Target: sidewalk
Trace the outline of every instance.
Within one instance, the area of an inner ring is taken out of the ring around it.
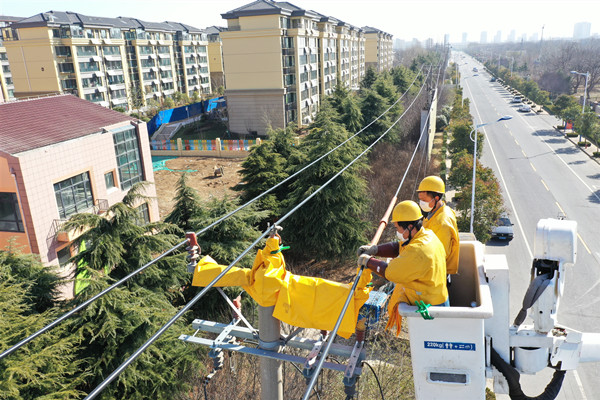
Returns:
[[[600,157],[594,157],[593,154],[597,149],[595,145],[590,142],[590,145],[586,148],[583,147],[578,145],[579,137],[569,137],[565,134],[564,129],[559,129],[555,127],[554,128],[573,144],[573,145],[577,147],[583,152],[592,160],[599,164],[600,164]]]

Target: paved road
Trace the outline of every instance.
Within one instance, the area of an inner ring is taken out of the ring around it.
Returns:
[[[534,248],[533,244],[535,228],[538,220],[542,218],[556,218],[560,212],[566,214],[567,218],[578,222],[578,251],[576,264],[567,270],[565,292],[559,308],[559,322],[574,329],[586,332],[600,332],[600,239],[600,165],[552,128],[559,123],[553,116],[516,112],[516,106],[510,104],[511,95],[499,84],[489,82],[489,75],[483,72],[483,67],[470,58],[466,58],[467,64],[460,66],[465,97],[471,99],[471,112],[477,124],[493,121],[504,115],[513,115],[513,120],[500,122],[483,128],[486,138],[481,161],[484,165],[493,168],[501,184],[507,210],[515,226],[515,239],[509,243],[487,243],[486,252],[506,254],[510,270],[511,298],[511,316],[516,316],[529,281],[529,274]],[[579,400],[600,398],[600,363],[581,365],[576,372],[569,372],[558,399]],[[546,373],[522,377],[523,389],[531,396],[541,393],[551,376],[551,370],[547,369]],[[476,77],[471,70],[476,65],[480,71]]]

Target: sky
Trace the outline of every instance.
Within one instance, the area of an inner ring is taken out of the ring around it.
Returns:
[[[357,26],[372,26],[389,33],[400,39],[409,41],[415,38],[422,41],[430,38],[442,43],[445,34],[449,34],[451,42],[462,42],[462,33],[467,32],[467,41],[480,41],[481,31],[487,31],[488,43],[494,38],[498,30],[502,31],[501,40],[505,41],[511,30],[515,30],[516,38],[520,39],[524,33],[529,38],[536,33],[540,37],[543,31],[543,38],[572,37],[574,24],[578,22],[591,22],[591,33],[600,33],[600,0],[519,0],[338,0],[294,0],[290,2],[302,8],[316,11],[322,14],[331,16]],[[50,10],[71,11],[93,16],[111,17],[126,16],[154,22],[169,20],[185,23],[201,29],[211,25],[226,26],[226,21],[221,18],[221,14],[249,3],[254,0],[35,0],[0,0],[0,15],[27,17]]]

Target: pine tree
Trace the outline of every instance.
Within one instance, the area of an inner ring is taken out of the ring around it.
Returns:
[[[354,96],[348,96],[342,101],[341,106],[343,113],[341,113],[341,121],[344,126],[349,133],[353,134],[357,132],[362,128],[363,124],[362,112]]]
[[[187,185],[187,173],[183,173],[177,183],[175,202],[173,210],[165,217],[164,221],[167,223],[172,224],[187,232],[192,230],[191,221],[194,218],[199,214],[201,206],[197,191],[191,187]]]
[[[80,399],[83,393],[77,388],[84,383],[88,373],[82,370],[84,360],[78,357],[76,351],[78,344],[77,338],[69,334],[63,325],[35,339],[0,361],[0,399]],[[22,255],[9,251],[0,251],[0,325],[2,329],[0,336],[0,352],[4,351],[22,339],[38,330],[58,317],[59,311],[52,302],[62,280],[30,255]],[[48,294],[41,293],[41,290],[47,290]]]
[[[363,89],[361,93],[361,101],[360,105],[363,121],[365,121],[365,125],[370,123],[386,111],[389,106],[389,102],[376,91],[369,89]],[[369,144],[376,138],[385,132],[391,125],[390,115],[388,112],[375,122],[364,132],[360,135],[362,139],[362,144]]]
[[[368,200],[365,181],[361,174],[366,167],[365,161],[360,160],[347,170],[291,216],[283,224],[286,239],[292,242],[292,251],[299,256],[313,256],[319,258],[332,257],[345,257],[354,253],[357,246],[365,241],[366,224],[362,219],[367,208]],[[342,147],[299,176],[292,186],[293,191],[290,195],[289,208],[295,206],[316,190],[357,156],[363,148],[357,141],[353,140]],[[348,138],[348,134],[344,127],[335,122],[336,118],[335,111],[328,103],[324,103],[311,128],[311,133],[306,137],[301,146],[301,151],[308,155],[308,159],[315,159]]]
[[[363,79],[361,82],[361,88],[365,89],[369,89],[375,81],[377,78],[377,74],[373,68],[369,67],[366,71]]]

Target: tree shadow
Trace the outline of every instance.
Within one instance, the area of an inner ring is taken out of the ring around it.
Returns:
[[[600,173],[593,175],[588,175],[588,178],[595,179],[600,179]]]
[[[562,148],[556,149],[555,152],[559,154],[575,154],[579,152],[579,149],[578,149],[574,147],[564,147]]]
[[[577,161],[572,161],[567,164],[573,165],[577,165],[584,164],[587,162],[584,160],[579,160]]]
[[[545,141],[546,143],[559,144],[564,144],[566,143],[566,139],[563,139],[555,138],[553,139],[546,139]]]
[[[600,204],[600,190],[597,190],[588,196],[588,200],[593,203],[598,204]]]

